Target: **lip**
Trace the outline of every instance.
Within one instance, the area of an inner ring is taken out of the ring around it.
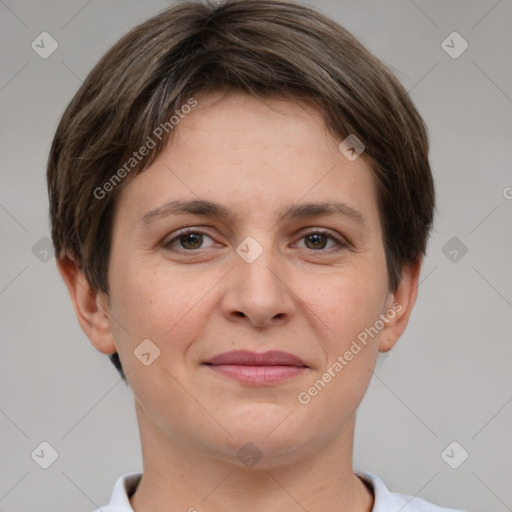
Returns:
[[[255,385],[267,385],[292,378],[304,372],[308,367],[300,358],[292,354],[280,351],[270,351],[262,353],[244,350],[222,353],[217,355],[207,361],[203,364],[209,367],[214,371],[226,377],[246,384]]]
[[[281,351],[269,351],[261,353],[245,350],[221,353],[215,356],[205,362],[205,364],[216,365],[236,365],[259,366],[283,366],[306,367],[307,365],[298,357],[289,353]]]

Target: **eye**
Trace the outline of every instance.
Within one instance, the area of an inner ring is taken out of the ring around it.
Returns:
[[[205,248],[202,246],[206,238],[212,241],[214,240],[201,229],[197,228],[187,228],[163,244],[166,249],[175,249],[185,251],[192,251]]]
[[[339,240],[330,233],[325,231],[318,230],[307,233],[300,238],[304,241],[305,248],[317,251],[329,250],[330,249],[339,250],[347,245],[347,244]]]
[[[217,245],[214,240],[201,229],[193,227],[184,229],[173,236],[162,244],[165,249],[186,252],[193,252]],[[299,242],[298,247],[308,249],[317,252],[328,252],[340,250],[345,247],[347,247],[347,243],[337,238],[329,232],[321,230],[317,230],[304,234],[299,241],[304,241],[302,247]],[[208,245],[204,245],[207,240],[211,241]]]

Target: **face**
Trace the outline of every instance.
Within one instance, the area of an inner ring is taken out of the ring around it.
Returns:
[[[119,196],[116,207],[108,278],[110,289],[108,301],[111,342],[90,338],[102,352],[118,351],[137,403],[139,419],[156,429],[172,443],[230,460],[249,441],[264,454],[267,462],[315,450],[342,435],[354,421],[356,408],[366,390],[379,350],[388,350],[402,331],[406,307],[400,303],[400,291],[389,293],[375,180],[363,156],[351,162],[337,149],[340,141],[328,134],[320,113],[310,105],[276,98],[262,102],[240,92],[196,96],[199,104],[174,128],[174,138],[155,163],[128,183]],[[271,358],[258,368],[250,355],[243,366],[238,359],[214,358],[227,352],[244,350],[259,354],[278,350],[301,360]]]

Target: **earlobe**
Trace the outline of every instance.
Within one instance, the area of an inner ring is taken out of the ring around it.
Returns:
[[[388,298],[387,307],[385,314],[388,320],[379,340],[379,352],[386,352],[393,348],[404,331],[407,325],[414,305],[417,297],[419,277],[422,261],[420,260],[416,264],[403,267],[400,282],[396,291],[389,294]]]
[[[65,283],[71,298],[79,324],[95,348],[101,352],[107,354],[111,354],[117,351],[111,329],[108,307],[104,294],[94,289],[85,277],[85,275],[75,262],[67,257],[62,257],[57,262],[57,267]]]

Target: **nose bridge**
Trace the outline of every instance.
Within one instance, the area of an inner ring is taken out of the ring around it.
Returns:
[[[282,282],[277,278],[279,263],[272,245],[272,237],[267,235],[264,239],[260,236],[261,243],[252,237],[248,237],[239,244],[236,251],[242,261],[238,261],[238,269],[241,279],[240,283],[247,292],[255,298],[260,297],[265,297],[268,301],[281,295]]]
[[[267,234],[257,238],[248,236],[236,247],[237,259],[231,278],[231,288],[226,298],[225,306],[225,313],[231,319],[245,317],[254,324],[261,327],[278,321],[282,322],[289,318],[293,312],[294,306],[290,291],[284,283],[284,268],[272,245],[272,237]]]

